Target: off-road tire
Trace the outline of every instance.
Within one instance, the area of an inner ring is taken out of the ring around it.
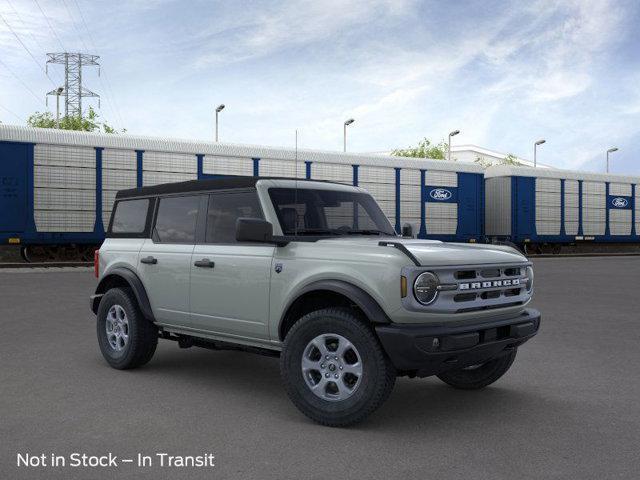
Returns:
[[[389,396],[395,383],[396,371],[383,350],[371,326],[365,321],[356,316],[352,310],[345,308],[325,308],[305,315],[297,321],[286,335],[280,360],[281,375],[286,390],[291,400],[301,412],[311,419],[323,425],[335,427],[345,427],[362,421],[378,408]],[[310,389],[303,376],[301,363],[304,352],[311,340],[322,334],[335,334],[346,338],[357,350],[362,360],[363,371],[359,386],[348,398],[338,401],[326,400],[317,396]]]
[[[478,367],[470,369],[463,369],[448,371],[437,375],[439,379],[451,386],[458,389],[469,390],[474,390],[481,389],[493,383],[503,376],[509,369],[513,363],[516,357],[517,349],[513,348],[510,352],[488,361]]]
[[[158,343],[158,331],[156,326],[151,322],[145,319],[132,292],[128,289],[120,288],[112,288],[105,293],[100,302],[97,315],[97,334],[99,346],[103,356],[110,366],[116,369],[130,369],[142,366],[150,361],[154,354]],[[124,309],[128,322],[128,342],[121,351],[116,351],[109,342],[106,331],[107,314],[113,305],[119,305]]]

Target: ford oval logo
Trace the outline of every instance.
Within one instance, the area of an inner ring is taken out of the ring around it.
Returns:
[[[624,198],[620,197],[617,197],[612,199],[612,205],[617,208],[624,208],[628,206],[628,200]]]
[[[436,188],[431,190],[429,194],[432,199],[439,201],[443,201],[452,198],[452,192],[446,189],[440,188]]]

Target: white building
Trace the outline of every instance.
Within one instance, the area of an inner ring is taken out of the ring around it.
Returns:
[[[451,148],[451,157],[452,161],[457,161],[467,163],[480,163],[482,166],[497,165],[507,157],[508,153],[504,153],[470,144],[464,145],[453,145]],[[533,161],[517,157],[516,160],[524,166],[533,167]],[[537,168],[555,168],[553,167],[537,162]],[[370,152],[379,155],[392,155],[389,150],[384,152]],[[481,161],[477,162],[478,158]]]
[[[464,145],[453,145],[451,148],[451,154],[452,160],[463,162],[472,163],[479,159],[484,163],[498,164],[509,154],[496,151],[470,144]],[[517,157],[517,161],[525,166],[533,167],[533,161]],[[554,168],[547,165],[537,162],[537,167],[542,168]]]

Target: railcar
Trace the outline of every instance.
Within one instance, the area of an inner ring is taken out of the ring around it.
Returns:
[[[640,177],[635,177],[553,169],[541,169],[507,166],[495,166],[485,171],[485,234],[490,241],[503,241],[512,242],[528,253],[550,253],[596,251],[616,251],[621,252],[637,249],[640,238]]]
[[[375,197],[398,232],[408,223],[417,237],[450,241],[475,242],[483,239],[484,191],[483,170],[477,165],[433,160],[270,147],[69,131],[0,125],[0,244],[19,245],[26,260],[88,259],[104,238],[116,192],[121,189],[187,180],[227,176],[260,176],[317,179],[352,184],[365,188]]]

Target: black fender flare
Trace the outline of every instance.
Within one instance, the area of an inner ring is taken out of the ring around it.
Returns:
[[[390,319],[374,298],[368,293],[362,289],[346,281],[338,280],[321,280],[310,283],[295,293],[295,297],[287,303],[279,322],[279,330],[281,329],[292,306],[299,298],[308,293],[315,291],[330,291],[342,295],[351,300],[354,304],[358,306],[370,322],[378,324],[386,324],[391,323]]]
[[[96,289],[95,294],[92,298],[92,302],[91,307],[93,312],[97,314],[99,304],[102,297],[107,290],[107,286],[116,278],[124,280],[132,290],[137,301],[139,307],[144,317],[151,322],[155,322],[155,320],[147,293],[140,279],[134,271],[124,267],[116,267],[101,279]]]

